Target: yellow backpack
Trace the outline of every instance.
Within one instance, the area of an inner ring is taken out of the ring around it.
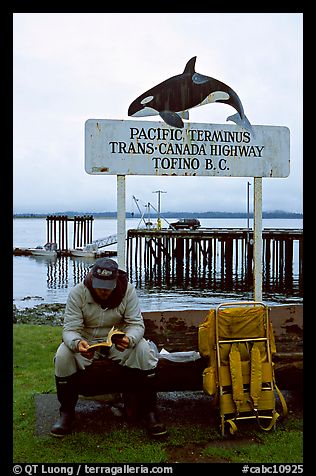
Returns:
[[[282,394],[276,385],[272,357],[276,350],[272,324],[269,318],[267,306],[260,302],[246,302],[224,303],[210,310],[205,320],[199,327],[199,351],[202,356],[208,358],[208,365],[203,374],[203,388],[206,393],[213,396],[219,406],[221,421],[221,431],[223,436],[225,431],[225,424],[229,425],[231,434],[237,432],[237,420],[256,419],[261,429],[268,431],[275,426],[276,422],[280,415],[276,412],[275,391],[278,395],[282,406],[283,416],[287,415],[287,406]],[[262,424],[262,420],[268,420],[268,426]]]

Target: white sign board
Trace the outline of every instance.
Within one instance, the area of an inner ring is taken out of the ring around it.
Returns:
[[[88,174],[105,175],[206,176],[259,177],[288,177],[290,170],[290,132],[288,127],[253,125],[254,135],[236,125],[196,123],[186,123],[183,129],[173,128],[162,122],[127,120],[114,120],[88,119],[85,124],[85,169]]]

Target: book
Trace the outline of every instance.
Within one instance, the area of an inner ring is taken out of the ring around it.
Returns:
[[[126,334],[113,326],[110,330],[107,337],[106,341],[100,342],[90,345],[87,349],[87,351],[98,348],[99,347],[110,347],[117,341],[123,337]]]

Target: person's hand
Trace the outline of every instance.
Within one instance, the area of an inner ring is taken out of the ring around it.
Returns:
[[[93,350],[89,351],[88,349],[89,347],[89,343],[85,340],[80,340],[77,347],[79,352],[85,357],[89,359],[93,358],[94,352]]]
[[[122,352],[128,348],[129,344],[129,339],[126,335],[121,338],[117,338],[115,344],[116,349]]]

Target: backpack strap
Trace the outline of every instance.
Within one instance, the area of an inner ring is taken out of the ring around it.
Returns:
[[[232,419],[228,419],[224,422],[230,425],[229,428],[230,433],[233,435],[237,432],[237,426],[235,422]]]
[[[250,395],[251,401],[253,408],[258,424],[262,430],[268,431],[272,429],[280,415],[274,408],[272,411],[272,416],[269,424],[266,428],[261,424],[258,410],[258,406],[259,400],[261,396],[262,390],[262,366],[261,359],[260,350],[256,342],[254,344],[251,351],[251,367],[250,390]],[[275,382],[274,373],[273,374],[273,380],[274,386],[278,394],[282,406],[283,414],[284,418],[288,412],[286,402],[282,394],[277,386]]]
[[[230,372],[232,384],[232,395],[236,408],[236,414],[238,415],[240,410],[240,406],[241,406],[245,399],[243,387],[243,379],[242,372],[241,359],[240,352],[238,347],[238,343],[233,343],[229,354],[229,358]]]
[[[258,424],[261,429],[265,431],[269,431],[272,429],[280,415],[279,414],[276,410],[273,410],[271,419],[269,425],[266,427],[263,426],[260,421],[260,417],[258,411],[259,410],[255,410],[255,414],[257,421]]]
[[[260,350],[256,342],[255,342],[252,347],[250,354],[251,360],[250,385],[250,396],[254,410],[257,411],[258,407],[259,400],[261,396],[262,390],[262,364],[261,359]]]
[[[286,403],[285,399],[280,390],[274,381],[274,386],[279,398],[282,408],[282,418],[284,418],[287,416],[288,412],[287,404]]]

